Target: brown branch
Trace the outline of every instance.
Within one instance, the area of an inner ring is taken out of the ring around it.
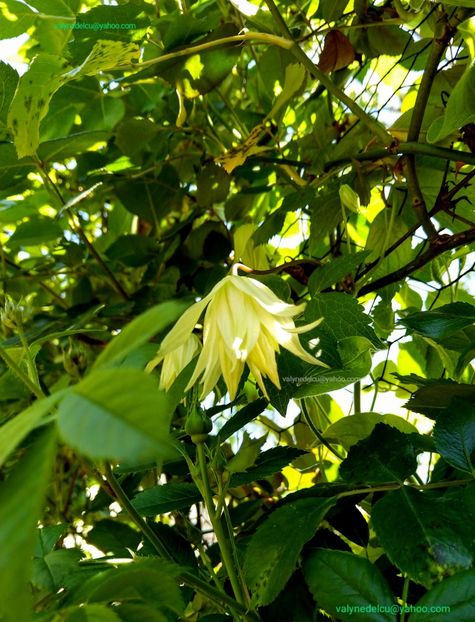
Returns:
[[[475,228],[474,228],[452,235],[446,235],[438,236],[427,250],[401,268],[362,287],[358,292],[358,296],[363,296],[371,292],[379,290],[388,285],[402,280],[440,255],[449,250],[463,246],[475,241]]]

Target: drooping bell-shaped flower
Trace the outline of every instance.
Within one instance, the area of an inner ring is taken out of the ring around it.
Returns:
[[[326,366],[303,348],[297,334],[309,331],[320,323],[321,319],[296,329],[293,318],[302,313],[305,305],[288,304],[278,298],[266,285],[252,278],[232,274],[225,277],[201,300],[188,308],[162,342],[156,357],[149,366],[163,359],[164,366],[178,361],[176,350],[186,343],[204,311],[203,330],[203,346],[187,388],[191,388],[198,381],[202,382],[201,400],[212,391],[222,375],[232,400],[234,398],[246,363],[263,393],[268,395],[262,378],[268,378],[276,387],[281,388],[277,368],[276,355],[281,346],[308,363]]]
[[[146,370],[150,371],[163,360],[163,363],[160,376],[160,389],[169,390],[179,374],[183,370],[199,351],[201,347],[200,340],[196,334],[191,333],[183,343],[178,347],[170,352],[165,356],[160,356],[160,353],[148,364]]]

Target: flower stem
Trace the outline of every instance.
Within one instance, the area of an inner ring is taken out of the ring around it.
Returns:
[[[196,443],[197,459],[201,477],[201,490],[206,508],[208,512],[211,523],[213,527],[218,544],[221,553],[223,564],[227,572],[236,600],[241,604],[245,603],[238,576],[235,569],[231,548],[223,528],[221,521],[221,517],[217,515],[213,499],[213,493],[209,482],[206,457],[205,454],[205,446],[203,442]]]
[[[134,507],[123,489],[113,473],[111,465],[105,462],[104,469],[104,478],[118,503],[149,541],[155,549],[159,556],[169,561],[174,562],[173,558],[166,546],[161,539],[146,522]],[[246,608],[225,593],[211,586],[201,579],[190,572],[184,571],[177,575],[178,580],[207,596],[221,607],[228,606],[230,610],[242,615],[246,615],[248,613]],[[257,618],[249,614],[249,619],[257,620]],[[102,477],[100,482],[103,483]]]

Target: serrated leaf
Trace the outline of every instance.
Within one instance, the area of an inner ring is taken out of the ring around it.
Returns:
[[[260,454],[256,461],[255,466],[242,473],[235,473],[231,476],[230,483],[230,487],[236,487],[262,479],[281,471],[284,467],[288,465],[296,458],[306,453],[305,451],[292,447],[275,447]]]
[[[305,578],[318,606],[322,608],[329,614],[342,621],[367,622],[395,622],[396,616],[389,612],[395,600],[387,583],[377,568],[366,559],[347,552],[318,548],[311,551],[304,561],[303,570]],[[388,608],[388,612],[371,612],[370,606],[379,606]],[[366,608],[366,612],[352,609],[352,607]]]
[[[417,428],[400,416],[390,414],[384,415],[378,413],[368,412],[343,417],[328,427],[324,433],[324,437],[331,442],[340,444],[347,449],[364,439],[369,437],[376,425],[380,423],[393,427],[405,434],[418,433]]]
[[[380,543],[392,563],[413,580],[427,587],[442,577],[470,567],[473,561],[472,544],[474,535],[472,526],[467,524],[465,516],[461,515],[459,509],[450,503],[405,486],[401,489],[387,494],[373,506],[372,522]]]
[[[402,482],[417,470],[417,460],[416,453],[409,436],[396,429],[379,422],[374,428],[370,436],[350,448],[347,458],[340,465],[340,476],[347,481],[378,483],[397,481]]]
[[[472,622],[475,618],[475,569],[471,569],[459,572],[453,576],[445,579],[436,585],[419,600],[415,605],[419,610],[410,614],[409,622],[434,622],[434,615],[433,611],[437,611],[439,607],[444,607],[445,610],[438,615],[443,616],[444,622]]]
[[[183,600],[176,577],[179,571],[179,567],[173,564],[156,560],[137,560],[133,562],[95,575],[79,588],[72,598],[74,603],[89,602],[87,603],[132,600],[156,606],[161,612],[170,610],[176,614],[181,614],[184,608]]]
[[[253,602],[258,605],[266,605],[273,601],[284,587],[294,570],[301,550],[304,544],[312,537],[326,513],[334,504],[334,499],[303,499],[289,505],[276,509],[267,520],[261,524],[250,540],[246,552],[244,567],[245,574],[252,593]]]
[[[134,507],[144,516],[153,516],[179,510],[189,509],[193,504],[198,503],[202,500],[201,494],[195,484],[189,483],[170,483],[156,486],[155,486],[137,494],[132,501]]]
[[[312,337],[317,336],[321,338],[330,337],[333,342],[349,337],[359,336],[367,338],[375,348],[381,348],[383,345],[370,326],[371,318],[364,311],[363,307],[350,295],[337,292],[315,295],[307,306],[305,312],[305,318],[323,317],[323,321],[315,330],[310,333]]]
[[[440,453],[444,460],[456,468],[469,473],[475,476],[475,469],[471,457],[472,454],[475,449],[475,405],[462,399],[454,398],[450,403],[448,408],[442,411],[437,418],[433,431],[433,435],[437,451]]]
[[[442,412],[448,409],[452,400],[458,398],[465,400],[471,403],[475,403],[475,386],[467,384],[460,384],[450,381],[439,381],[422,387],[416,391],[405,405],[406,408],[414,412],[420,413],[432,419],[436,419]]]
[[[352,255],[344,255],[336,258],[332,258],[330,262],[319,267],[313,272],[309,279],[308,286],[311,294],[316,294],[338,282],[349,274],[354,272],[364,261],[369,254],[369,251],[363,251]]]
[[[371,351],[374,347],[366,337],[355,336],[341,339],[336,343],[336,350],[343,367],[338,367],[321,371],[320,368],[312,368],[312,375],[306,375],[304,383],[294,392],[293,397],[300,398],[325,394],[344,387],[355,382],[364,377],[370,372],[372,363]]]
[[[439,307],[435,310],[415,313],[407,316],[399,321],[399,323],[416,332],[432,339],[442,339],[449,336],[462,329],[475,323],[475,306],[465,302],[457,302]]]

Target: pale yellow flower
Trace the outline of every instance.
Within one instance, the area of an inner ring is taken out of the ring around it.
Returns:
[[[201,347],[200,340],[196,334],[191,333],[181,345],[164,356],[160,356],[160,351],[155,358],[147,364],[146,371],[150,371],[163,360],[160,378],[160,389],[169,390],[179,374],[183,370],[199,351]]]
[[[266,285],[252,278],[231,274],[222,279],[207,296],[187,309],[163,341],[155,360],[166,360],[186,342],[206,308],[203,324],[203,346],[193,374],[187,386],[187,390],[200,380],[202,384],[201,400],[212,391],[222,375],[232,400],[235,396],[246,363],[263,393],[267,395],[263,378],[268,378],[276,387],[281,388],[277,368],[276,355],[281,346],[308,363],[326,366],[302,348],[298,338],[298,333],[309,331],[320,323],[321,319],[296,329],[293,318],[301,313],[305,305],[288,304],[279,299]]]

